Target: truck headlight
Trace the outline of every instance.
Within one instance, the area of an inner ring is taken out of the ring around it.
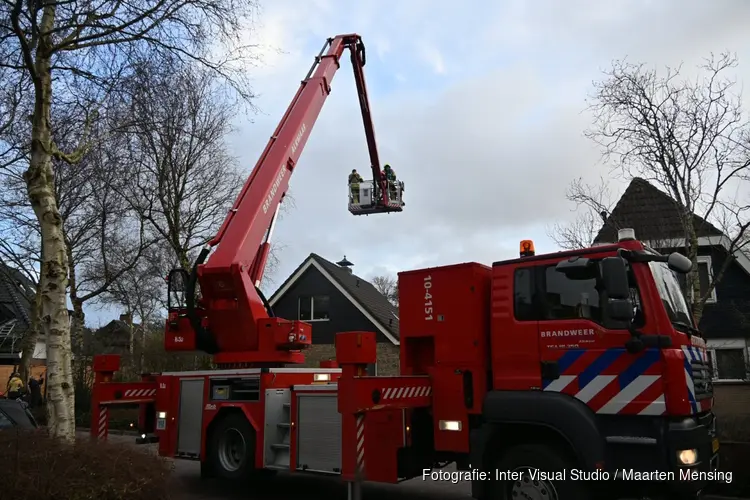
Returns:
[[[439,430],[444,431],[462,431],[462,421],[445,420],[439,420]]]
[[[156,430],[161,431],[165,430],[166,428],[166,421],[167,413],[163,411],[157,412],[156,427],[155,425]]]
[[[678,450],[677,455],[680,464],[684,465],[688,465],[688,466],[696,464],[698,456],[697,449],[689,449],[685,450]]]

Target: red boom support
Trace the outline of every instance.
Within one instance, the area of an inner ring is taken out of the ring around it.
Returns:
[[[270,241],[279,206],[287,191],[290,178],[321,110],[331,90],[331,82],[340,65],[340,59],[345,49],[350,50],[377,197],[376,208],[369,213],[401,212],[401,205],[389,204],[387,182],[381,172],[364,76],[365,50],[359,35],[347,34],[328,39],[304,80],[218,232],[198,257],[187,290],[187,309],[171,310],[167,324],[166,345],[169,350],[202,350],[215,355],[215,363],[224,366],[251,366],[303,362],[304,358],[300,351],[311,343],[311,327],[304,323],[273,318],[268,305],[258,287],[262,278],[270,248]],[[196,282],[200,284],[202,297],[199,304],[193,303]],[[208,261],[203,263],[212,248],[216,248]]]

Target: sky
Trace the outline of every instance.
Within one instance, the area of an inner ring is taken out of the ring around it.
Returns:
[[[368,173],[368,156],[349,60],[345,60],[332,83],[332,89],[289,185],[296,204],[277,224],[275,239],[281,264],[268,288],[273,291],[312,251],[336,262],[346,254],[357,274],[366,278],[410,269],[470,261],[487,263],[517,256],[519,240],[533,239],[538,253],[558,250],[546,230],[556,222],[572,219],[574,206],[564,198],[567,185],[578,176],[594,180],[610,172],[597,147],[582,135],[592,120],[585,107],[594,82],[615,58],[661,66],[684,64],[689,71],[712,52],[734,51],[741,60],[739,79],[750,72],[750,3],[745,0],[700,1],[696,0],[524,1],[482,2],[346,0],[278,0],[264,2],[259,23],[246,36],[261,47],[262,63],[251,71],[260,114],[242,122],[231,143],[235,153],[249,173],[326,37],[342,33],[359,32],[367,48],[366,78],[382,162],[390,163],[405,186],[403,213],[353,217],[348,211],[346,178],[353,167]],[[615,193],[624,189],[620,181],[612,181]]]
[[[347,176],[354,167],[364,175],[369,169],[367,150],[350,64],[346,58],[332,83],[332,90],[291,179],[290,190],[296,204],[277,224],[275,239],[280,265],[265,288],[273,292],[312,251],[334,262],[346,255],[356,274],[366,278],[417,268],[473,261],[486,264],[517,256],[519,240],[534,239],[537,254],[558,250],[546,232],[554,223],[573,219],[575,206],[565,199],[566,187],[577,177],[595,180],[609,172],[597,147],[582,135],[592,121],[585,104],[593,83],[616,58],[659,66],[684,64],[689,71],[712,52],[733,51],[740,58],[739,80],[750,75],[750,2],[744,0],[699,1],[643,0],[555,0],[484,2],[358,0],[264,0],[258,23],[248,29],[244,36],[258,47],[262,63],[249,69],[260,114],[239,117],[230,147],[248,175],[325,40],[337,34],[355,32],[362,35],[368,54],[365,70],[382,163],[390,163],[405,186],[405,210],[398,214],[354,216],[347,211]],[[613,180],[612,190],[620,193],[625,185]]]

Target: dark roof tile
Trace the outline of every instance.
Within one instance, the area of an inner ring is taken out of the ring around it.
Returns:
[[[0,304],[8,311],[12,312],[13,317],[23,323],[27,329],[32,324],[30,319],[35,285],[28,280],[22,273],[15,269],[0,262]]]
[[[398,309],[389,302],[387,298],[374,287],[371,283],[341,267],[313,253],[311,257],[327,271],[358,303],[381,323],[395,338],[399,339],[399,330]]]
[[[617,229],[630,228],[634,229],[638,239],[643,240],[681,239],[686,237],[680,218],[678,205],[671,197],[642,178],[634,178],[629,185],[612,211],[608,218],[607,224],[602,226],[593,243],[604,243],[617,241]],[[723,236],[722,232],[710,223],[697,215],[693,215],[694,226],[699,237],[712,236]]]

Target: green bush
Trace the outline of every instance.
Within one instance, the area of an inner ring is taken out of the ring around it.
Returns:
[[[42,429],[32,431],[8,430],[0,431],[0,470],[4,471],[2,497],[17,500],[38,500],[42,499],[71,500],[164,500],[169,499],[168,478],[172,467],[164,459],[132,446],[121,446],[81,439],[72,444],[52,438]]]

